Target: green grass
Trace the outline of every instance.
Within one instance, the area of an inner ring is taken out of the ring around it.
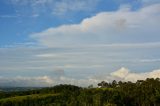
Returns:
[[[0,103],[3,102],[10,101],[14,102],[15,101],[22,101],[30,99],[30,100],[39,99],[44,99],[48,97],[53,97],[61,95],[59,94],[31,94],[33,95],[19,96],[12,97],[1,99],[0,98]]]

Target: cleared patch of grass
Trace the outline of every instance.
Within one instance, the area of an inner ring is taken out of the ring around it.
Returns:
[[[18,101],[22,101],[30,99],[31,100],[39,99],[43,99],[49,97],[55,97],[61,95],[59,94],[31,94],[33,95],[20,96],[12,97],[1,99],[0,100],[0,104],[2,102],[13,101],[11,102]]]

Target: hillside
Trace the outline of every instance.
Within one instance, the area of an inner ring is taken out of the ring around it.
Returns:
[[[114,81],[111,83],[107,83],[103,81],[97,85],[101,86],[101,88],[82,88],[77,86],[71,85],[58,85],[53,87],[47,88],[43,88],[34,90],[20,91],[5,92],[1,91],[0,94],[0,106],[160,106],[160,80],[159,78],[155,79],[149,79],[149,78],[144,81],[142,80],[138,80],[138,81],[134,83],[130,82],[124,82],[120,81],[118,82]]]

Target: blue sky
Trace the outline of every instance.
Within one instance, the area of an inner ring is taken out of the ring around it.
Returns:
[[[23,0],[1,0],[0,3],[0,24],[1,22],[0,29],[1,35],[3,39],[0,40],[0,45],[2,46],[8,44],[6,45],[11,45],[14,43],[25,42],[29,42],[31,39],[28,38],[28,35],[32,33],[41,31],[50,27],[56,27],[64,24],[68,24],[77,23],[81,22],[84,18],[93,16],[100,12],[105,11],[113,11],[117,10],[120,6],[124,4],[129,5],[127,4],[133,5],[133,9],[138,9],[141,4],[141,2],[136,2],[133,0],[85,0],[73,0],[69,1],[63,0],[62,1],[56,0],[47,0],[45,1],[41,0],[35,1],[37,0],[27,0],[29,1]],[[72,5],[73,2],[73,7],[69,5]],[[75,7],[78,6],[80,7]]]
[[[114,79],[127,81],[128,80],[134,81],[138,79],[144,79],[148,77],[160,77],[160,65],[159,67],[160,59],[160,35],[159,37],[160,29],[160,4],[159,0],[1,0],[0,3],[0,75],[0,86],[7,86],[11,85],[15,82],[14,86],[50,86],[62,83],[75,84],[83,86],[91,84],[95,85],[102,80],[110,81]]]

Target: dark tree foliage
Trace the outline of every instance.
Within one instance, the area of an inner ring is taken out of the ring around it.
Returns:
[[[58,85],[53,87],[34,90],[25,91],[7,92],[0,92],[0,106],[160,106],[160,80],[159,78],[155,79],[151,78],[147,78],[146,80],[139,80],[135,83],[131,82],[124,82],[120,81],[118,82],[114,80],[113,82],[109,83],[103,81],[97,85],[101,87],[99,88],[95,88],[91,87],[87,88],[82,88],[77,86],[71,85]]]

